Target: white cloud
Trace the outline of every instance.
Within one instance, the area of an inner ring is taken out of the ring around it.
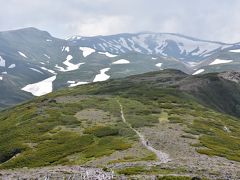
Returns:
[[[173,17],[170,18],[164,21],[160,27],[162,32],[169,32],[169,33],[173,32],[177,32],[180,28],[179,24],[177,23],[179,23],[177,19]]]
[[[43,0],[39,1],[27,0],[0,0],[1,7],[0,26],[0,30],[6,30],[20,28],[28,26],[33,26],[48,31],[58,37],[65,38],[76,34],[89,36],[96,35],[102,35],[126,32],[153,31],[156,32],[170,32],[179,33],[203,39],[216,40],[228,42],[236,42],[240,41],[239,31],[240,27],[239,17],[240,17],[240,0],[203,0],[199,1],[187,0],[130,0],[67,0]]]
[[[67,28],[72,32],[76,33],[74,34],[79,34],[83,36],[87,36],[102,35],[112,34],[126,31],[128,27],[131,22],[131,18],[130,17],[122,16],[101,16],[99,17],[89,17],[83,20],[78,23],[74,24],[69,24]]]

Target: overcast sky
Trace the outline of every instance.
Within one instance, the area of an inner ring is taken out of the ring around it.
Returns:
[[[49,31],[53,35],[60,38],[66,38],[75,35],[91,36],[96,35],[105,35],[126,32],[138,32],[145,31],[178,33],[199,38],[210,40],[214,40],[228,42],[240,42],[240,0],[0,0],[0,31],[15,29],[26,27],[36,27],[40,29]]]

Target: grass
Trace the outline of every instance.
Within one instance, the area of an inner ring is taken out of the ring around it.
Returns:
[[[128,176],[135,175],[140,175],[138,174],[147,175],[166,175],[170,174],[177,173],[181,174],[186,172],[186,170],[185,169],[177,168],[169,169],[171,168],[162,168],[159,166],[148,167],[144,166],[132,166],[134,167],[129,167],[118,170],[117,171],[118,174],[123,174]]]
[[[160,124],[161,123],[165,123],[169,122],[168,117],[168,113],[166,112],[161,112],[159,119]]]
[[[97,158],[105,155],[109,155],[115,151],[118,151],[127,149],[131,147],[132,146],[128,143],[123,140],[125,139],[119,138],[115,138],[110,136],[108,137],[100,138],[98,142],[89,147],[83,152],[85,157],[90,158],[95,157],[93,158]]]
[[[113,160],[108,162],[108,164],[113,164],[126,162],[130,162],[145,161],[155,161],[156,159],[156,155],[153,153],[149,151],[148,152],[145,156],[141,157],[137,157],[136,155],[132,156],[126,156],[121,159],[119,159]]]
[[[3,169],[4,168],[19,167],[23,167],[28,166],[33,167],[46,166],[58,164],[58,161],[62,163],[67,161],[63,159],[67,156],[74,153],[83,151],[83,150],[94,142],[94,141],[93,137],[88,135],[86,136],[77,136],[73,133],[69,133],[62,132],[61,134],[57,134],[42,143],[39,144],[35,150],[29,149],[23,152],[18,156],[11,161],[2,164]],[[66,142],[70,140],[70,142],[66,143]]]
[[[141,102],[134,100],[124,99],[120,99],[120,100],[123,105],[123,109],[125,116],[126,120],[127,118],[128,123],[130,123],[133,128],[137,128],[147,126],[152,126],[157,123],[159,123],[159,113],[157,114],[152,114],[155,113],[154,110],[158,109],[154,106],[149,104],[149,105],[144,104]]]
[[[96,126],[91,128],[85,129],[84,133],[88,134],[92,134],[97,137],[112,136],[118,135],[119,133],[118,129],[110,127],[102,126]]]
[[[191,180],[192,178],[191,177],[183,176],[164,176],[162,177],[158,177],[157,180]]]
[[[118,170],[117,173],[119,174],[123,174],[129,176],[129,175],[150,174],[169,174],[173,172],[173,170],[167,169],[163,169],[156,167],[147,168],[143,166],[133,166],[135,167],[130,167]]]

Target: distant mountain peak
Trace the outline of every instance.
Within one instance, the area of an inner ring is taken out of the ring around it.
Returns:
[[[195,61],[197,62],[207,58],[216,53],[220,51],[228,48],[234,45],[218,42],[208,41],[190,37],[178,34],[170,33],[163,33],[143,32],[138,33],[127,33],[105,36],[84,37],[80,36],[74,36],[68,39],[68,40],[76,45],[83,45],[95,49],[99,51],[107,51],[114,54],[122,54],[131,52],[135,52],[145,54],[160,56],[169,57],[173,57],[182,61]]]

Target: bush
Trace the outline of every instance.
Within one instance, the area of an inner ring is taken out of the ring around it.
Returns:
[[[97,127],[90,128],[85,130],[84,133],[87,134],[92,134],[96,136],[97,137],[113,136],[115,136],[119,134],[119,133],[118,129],[113,128],[105,126],[95,126]]]
[[[179,176],[164,176],[162,177],[158,177],[158,180],[191,180],[192,178],[191,177]]]

